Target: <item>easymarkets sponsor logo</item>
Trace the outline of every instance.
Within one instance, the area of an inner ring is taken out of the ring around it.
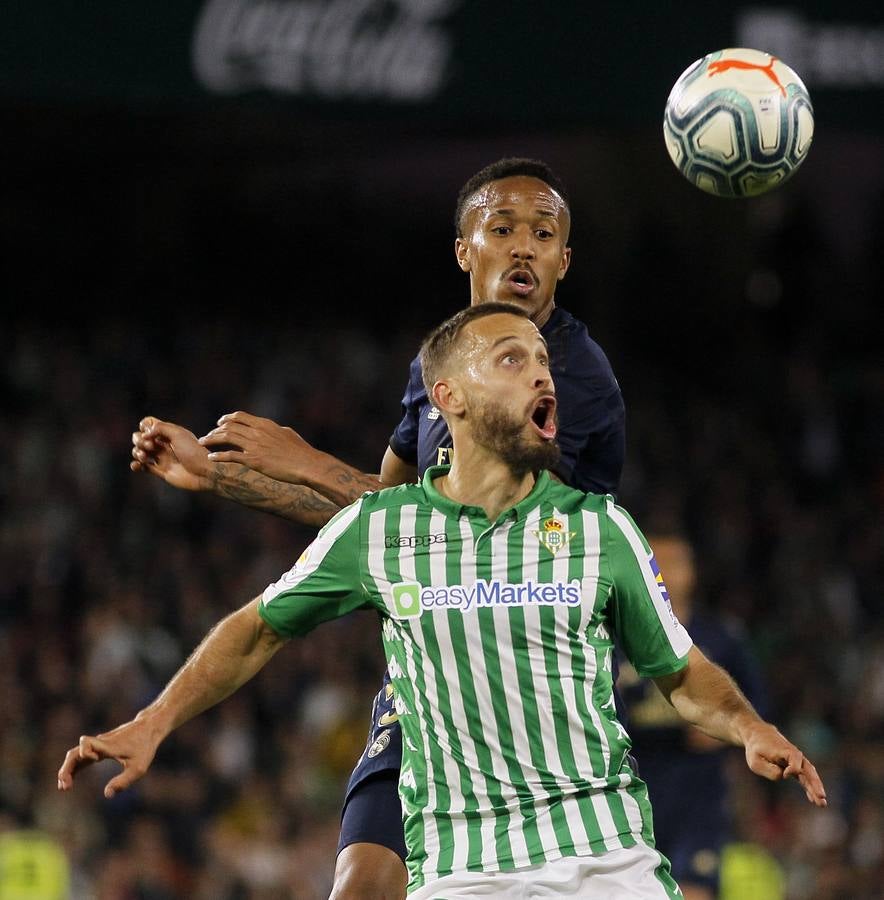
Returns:
[[[580,581],[576,579],[569,582],[536,582],[531,580],[516,584],[494,580],[479,580],[470,585],[458,585],[439,587],[425,587],[416,582],[402,582],[391,585],[391,601],[390,608],[392,616],[399,619],[419,617],[423,612],[445,609],[458,610],[464,613],[474,609],[502,606],[547,606],[561,604],[572,606],[580,604],[582,597]]]

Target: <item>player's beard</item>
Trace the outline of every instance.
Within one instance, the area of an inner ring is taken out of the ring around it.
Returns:
[[[472,422],[472,437],[477,444],[495,453],[510,469],[517,476],[543,469],[552,469],[559,460],[560,448],[556,441],[547,441],[535,436],[528,437],[525,433],[525,423],[516,419],[500,404],[490,401],[473,401],[468,404]]]

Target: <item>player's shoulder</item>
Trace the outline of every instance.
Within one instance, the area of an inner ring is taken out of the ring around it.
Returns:
[[[407,409],[412,411],[420,408],[422,404],[426,401],[426,391],[423,384],[422,371],[419,355],[410,362],[408,379],[402,400],[403,406]]]
[[[590,335],[588,326],[564,308],[556,306],[541,331],[550,349],[550,354],[553,370],[559,368],[571,374],[597,378],[601,375],[604,379],[615,383],[612,367],[606,353],[598,342]]]
[[[412,377],[416,376],[421,378],[422,374],[422,369],[420,357],[418,353],[411,361],[409,367],[409,372]]]
[[[425,492],[420,482],[409,482],[398,485],[383,488],[379,490],[365,493],[357,502],[361,504],[361,512],[368,513],[383,509],[394,509],[406,505],[423,502],[425,501]]]
[[[601,494],[591,495],[598,499],[598,511],[600,519],[603,523],[602,527],[609,541],[616,543],[624,541],[629,544],[635,549],[641,545],[648,554],[650,549],[642,532],[628,509],[618,503],[616,498],[611,494]]]
[[[556,508],[565,513],[575,512],[582,510],[605,515],[608,501],[614,503],[614,497],[609,494],[602,494],[585,491],[554,479],[550,479],[545,498],[555,504]]]
[[[591,347],[603,353],[600,346],[590,335],[588,326],[569,311],[560,306],[555,306],[546,322],[540,329],[541,333],[548,340],[560,335],[566,336],[570,342]]]
[[[412,360],[409,366],[409,383],[412,388],[417,387],[423,388],[423,382],[422,369],[420,357],[418,353]]]

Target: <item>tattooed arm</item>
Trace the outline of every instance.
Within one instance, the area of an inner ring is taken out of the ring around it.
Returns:
[[[381,475],[367,474],[312,446],[291,428],[281,426],[272,420],[241,412],[235,412],[221,417],[216,428],[200,439],[199,443],[210,450],[208,461],[217,463],[240,464],[277,481],[307,486],[342,507],[356,500],[364,493],[406,481],[408,473],[387,461],[391,451],[385,456]]]
[[[230,463],[214,463],[211,473],[208,477],[210,485],[209,490],[218,495],[252,508],[268,512],[318,529],[324,525],[343,507],[306,486],[276,480],[240,464]]]
[[[249,507],[269,512],[311,527],[321,528],[342,506],[304,485],[279,481],[238,463],[225,463],[210,460],[208,451],[198,442],[194,434],[180,426],[147,416],[132,435],[133,447],[130,468],[134,471],[146,471],[181,489],[195,491],[207,491]]]

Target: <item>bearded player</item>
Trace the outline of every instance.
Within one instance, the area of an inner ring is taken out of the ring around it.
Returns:
[[[460,190],[455,210],[455,257],[460,268],[469,275],[471,305],[497,299],[515,303],[528,313],[547,343],[558,394],[560,454],[554,476],[581,489],[616,494],[619,484],[625,448],[624,405],[619,387],[603,350],[590,338],[585,325],[555,303],[555,291],[572,262],[569,241],[571,215],[566,191],[557,175],[542,161],[507,157],[472,175]],[[220,417],[218,426],[199,442],[183,428],[148,417],[133,437],[133,469],[143,468],[180,487],[211,492],[315,526],[323,525],[339,508],[380,487],[412,482],[432,465],[451,462],[451,440],[445,420],[427,396],[418,357],[412,363],[403,401],[403,417],[390,439],[378,476],[368,475],[309,445],[297,432],[241,411]],[[354,769],[345,795],[333,900],[387,900],[404,896],[406,877],[402,813],[397,790],[402,745],[392,686],[387,675],[374,704],[366,749]],[[238,449],[206,453],[224,444]]]
[[[628,897],[638,900],[676,900],[681,894],[655,844],[647,790],[629,763],[629,739],[616,714],[611,661],[616,637],[639,674],[651,678],[679,714],[711,736],[743,748],[751,771],[772,781],[795,777],[813,805],[826,806],[825,789],[812,763],[771,724],[760,718],[725,671],[703,656],[672,612],[646,541],[627,513],[611,497],[572,489],[549,477],[557,461],[556,399],[546,343],[524,311],[510,304],[486,303],[461,312],[435,330],[423,344],[421,359],[427,393],[450,426],[454,450],[452,465],[431,467],[420,482],[369,493],[334,517],[290,571],[213,629],[156,700],[130,721],[103,735],[85,736],[68,752],[58,774],[59,790],[70,790],[77,771],[100,759],[115,758],[124,768],[104,789],[108,797],[145,775],[162,740],[174,729],[235,691],[265,665],[287,640],[360,607],[378,610],[404,738],[399,790],[403,812],[411,900],[485,896]]]

